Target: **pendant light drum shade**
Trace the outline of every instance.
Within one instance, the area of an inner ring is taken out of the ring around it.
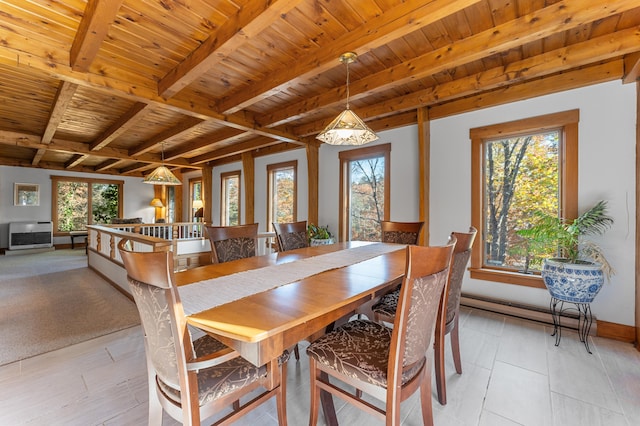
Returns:
[[[153,172],[149,174],[144,177],[143,183],[161,185],[180,185],[182,184],[180,180],[164,165],[164,142],[162,145],[162,165],[156,168]]]
[[[158,167],[151,173],[144,178],[144,183],[162,185],[181,185],[181,183],[173,173],[166,167],[163,165]]]
[[[357,59],[357,54],[352,52],[348,52],[340,55],[340,62],[346,64],[347,68],[346,93],[347,93],[346,109],[339,115],[321,132],[315,137],[323,142],[333,145],[363,145],[379,138],[349,107],[349,64]]]

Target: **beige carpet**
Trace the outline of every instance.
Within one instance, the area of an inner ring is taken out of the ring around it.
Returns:
[[[0,256],[0,366],[57,349],[139,324],[139,317],[134,303],[115,289],[107,282],[87,267],[87,259],[83,250],[58,250],[43,253],[9,256]]]

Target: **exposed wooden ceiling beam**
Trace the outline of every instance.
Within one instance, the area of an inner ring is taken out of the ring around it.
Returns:
[[[350,83],[349,89],[352,100],[366,97],[375,92],[388,89],[438,73],[515,47],[525,43],[544,38],[556,33],[569,30],[602,17],[603,13],[612,13],[637,7],[637,2],[629,0],[614,0],[604,3],[600,0],[565,0],[483,32],[471,36],[385,70]],[[320,108],[336,105],[344,101],[345,85],[327,91],[320,95],[279,110],[272,114],[257,117],[258,122],[265,125],[281,124],[290,120],[290,117],[300,117]]]
[[[95,58],[100,47],[107,35],[109,27],[112,23],[124,0],[88,0],[86,8],[75,38],[70,51],[70,66],[75,71],[86,72]]]
[[[640,77],[640,52],[634,52],[624,57],[624,70],[623,83],[629,83],[636,82]]]
[[[90,156],[86,155],[74,155],[70,160],[65,163],[64,168],[67,169],[72,169],[79,165]]]
[[[149,113],[151,109],[146,103],[140,102],[136,102],[124,115],[118,118],[118,120],[111,124],[107,130],[91,143],[90,148],[93,151],[100,150],[126,132]]]
[[[212,148],[219,143],[233,141],[241,140],[252,134],[233,128],[224,128],[212,134],[199,137],[182,146],[176,148],[165,152],[165,159],[171,159],[186,156],[192,152],[208,147]]]
[[[279,142],[269,138],[260,137],[248,141],[237,143],[233,145],[218,149],[196,157],[191,158],[190,163],[194,165],[201,165],[207,162],[225,157],[226,156],[252,151],[256,149],[276,144],[280,143]]]
[[[273,20],[286,13],[299,4],[302,0],[253,0],[246,3],[235,15],[228,17],[226,22],[183,61],[158,82],[158,95],[165,97],[171,97],[216,65],[222,57],[234,51],[248,39],[258,34],[272,24]]]
[[[249,131],[259,136],[266,136],[282,141],[303,144],[296,136],[275,129],[271,129],[259,126],[254,120],[247,119],[247,113],[228,115],[220,114],[214,111],[215,105],[200,100],[196,103],[193,99],[176,97],[165,99],[157,95],[157,84],[152,80],[142,81],[138,80],[124,81],[109,75],[100,75],[72,71],[68,65],[58,62],[53,62],[58,57],[44,56],[38,51],[28,52],[29,61],[20,60],[27,54],[12,47],[0,45],[0,62],[18,69],[23,68],[43,72],[54,78],[67,81],[105,93],[134,101],[148,104],[154,108],[167,109],[189,116],[197,117],[204,120],[212,120],[223,125],[245,131]]]
[[[53,137],[59,125],[62,121],[64,114],[68,106],[78,87],[77,84],[61,81],[55,96],[47,124],[42,136],[42,143],[48,144]]]
[[[141,163],[136,163],[129,166],[120,169],[119,172],[122,174],[129,174],[134,172],[138,172],[142,173],[142,172],[150,169],[155,167],[155,166],[147,164]]]
[[[640,42],[640,27],[635,27],[585,41],[512,63],[505,67],[497,67],[483,72],[440,84],[436,86],[357,110],[358,116],[364,120],[383,117],[424,106],[428,106],[471,95],[479,90],[486,91],[529,80],[535,79],[571,69],[615,58],[636,50]],[[302,129],[294,129],[299,135],[314,134],[325,127],[330,119]]]
[[[114,159],[109,159],[94,167],[95,172],[96,171],[105,171],[110,169],[115,168],[120,164],[128,160]]]
[[[75,154],[85,154],[97,157],[137,161],[151,164],[153,165],[162,163],[161,155],[157,154],[144,154],[133,158],[129,156],[127,150],[108,147],[98,151],[90,151],[89,147],[84,143],[65,140],[54,138],[49,145],[42,144],[39,136],[22,133],[0,130],[0,144],[38,149],[47,149],[60,152]],[[166,161],[167,165],[178,167],[185,167],[199,169],[200,167],[192,164],[184,159],[173,159],[170,161]]]
[[[623,60],[619,60],[558,74],[554,76],[549,76],[543,79],[538,79],[515,85],[496,89],[492,91],[442,104],[436,105],[429,108],[429,117],[433,120],[457,114],[508,103],[528,99],[532,97],[545,95],[587,86],[588,85],[601,83],[621,78],[623,73]]]
[[[275,72],[271,73],[270,78],[252,84],[247,88],[227,96],[218,102],[217,110],[226,113],[232,113],[249,106],[285,88],[291,81],[316,75],[339,65],[338,58],[340,54],[346,51],[353,51],[361,53],[374,49],[396,38],[400,37],[461,10],[480,0],[436,0],[429,2],[422,0],[411,0],[392,8],[389,12],[379,15],[360,27],[351,31],[332,42],[329,46],[320,48],[317,52],[291,64],[287,64]]]
[[[42,136],[42,143],[47,144],[51,141],[58,127],[62,120],[64,114],[78,86],[79,85],[63,81],[62,81],[59,86],[55,96],[47,124]],[[46,152],[46,149],[38,149],[32,160],[31,164],[36,167]]]
[[[166,141],[181,134],[191,130],[196,126],[204,122],[201,119],[193,117],[187,117],[175,126],[162,132],[143,142],[135,147],[129,149],[129,155],[134,156],[147,152]]]
[[[48,150],[40,148],[42,149],[38,149],[32,159],[31,164],[33,166],[37,166],[46,152]]]
[[[41,162],[36,166],[30,166],[29,161],[21,160],[9,159],[5,157],[0,157],[0,165],[18,167],[33,167],[50,170],[66,170],[64,166],[60,163],[46,162]],[[85,166],[81,166],[74,168],[74,172],[95,173],[104,174],[108,174],[112,175],[114,173],[111,171],[96,171],[94,168]],[[142,177],[141,173],[136,174],[130,174],[130,176],[138,176]]]

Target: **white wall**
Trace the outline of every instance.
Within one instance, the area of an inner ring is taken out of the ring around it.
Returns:
[[[430,207],[429,224],[430,244],[440,244],[446,240],[452,230],[467,230],[471,220],[471,148],[469,133],[471,128],[577,108],[580,112],[579,137],[579,210],[583,211],[602,198],[608,200],[610,214],[616,223],[605,235],[595,241],[604,248],[618,273],[605,285],[592,305],[592,311],[598,319],[626,325],[634,325],[635,188],[635,84],[623,85],[618,81],[453,116],[431,122]],[[392,143],[391,220],[409,221],[418,219],[418,206],[417,125],[379,133],[380,139],[374,143]],[[339,151],[346,148],[323,145],[320,150],[319,222],[337,231],[338,221]],[[467,272],[463,292],[544,307],[548,307],[549,297],[547,290],[470,279]]]
[[[142,184],[142,178],[126,177],[111,175],[100,175],[34,168],[0,166],[0,248],[7,248],[9,244],[8,237],[8,226],[9,222],[28,221],[52,221],[52,185],[51,176],[70,176],[124,180],[124,217],[142,217],[145,223],[153,223],[154,217],[154,208],[148,205],[153,197],[153,185]],[[40,191],[40,206],[13,206],[14,183],[38,184]],[[70,237],[54,237],[54,244],[70,244]]]
[[[635,234],[635,84],[623,85],[618,81],[603,84],[468,113],[433,121],[431,125],[431,190],[430,232],[432,241],[442,241],[452,229],[464,229],[471,220],[470,173],[471,153],[469,135],[470,128],[488,125],[577,108],[580,112],[579,133],[579,212],[585,211],[600,199],[608,200],[609,212],[616,222],[605,235],[594,240],[601,245],[617,272],[610,282],[605,285],[590,307],[598,319],[626,325],[633,325],[635,292],[634,278]],[[476,280],[466,279],[463,292],[548,307],[549,297],[546,290]]]

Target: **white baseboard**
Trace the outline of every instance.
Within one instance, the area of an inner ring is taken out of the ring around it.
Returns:
[[[461,305],[469,307],[498,313],[553,325],[553,320],[549,308],[542,308],[496,299],[486,298],[467,294],[463,294],[461,298]],[[578,329],[578,322],[577,311],[572,310],[568,312],[564,311],[561,317],[561,324],[563,328]],[[597,322],[594,315],[589,335],[597,335]],[[570,307],[571,304],[565,304],[565,308]]]
[[[37,253],[54,251],[56,247],[47,247],[43,248],[39,248],[21,249],[16,249],[12,250],[6,249],[5,251],[5,255],[7,256],[16,255],[33,254]]]

